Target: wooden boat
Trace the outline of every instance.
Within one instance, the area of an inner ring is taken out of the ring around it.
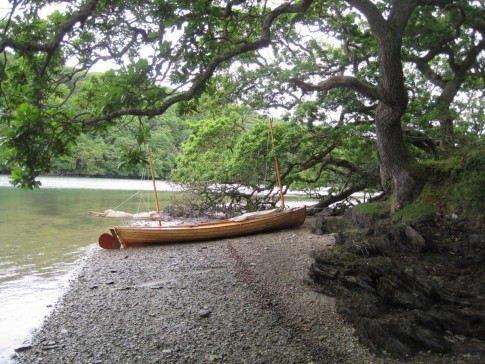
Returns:
[[[126,248],[136,247],[157,244],[202,241],[254,234],[289,228],[296,228],[304,223],[306,216],[306,207],[300,208],[271,210],[260,213],[247,214],[236,218],[205,223],[185,225],[159,226],[122,226],[110,228],[111,234],[106,233],[99,236],[99,245],[106,249],[118,249],[122,246]]]

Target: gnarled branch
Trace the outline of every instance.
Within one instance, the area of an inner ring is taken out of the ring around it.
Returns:
[[[383,102],[387,101],[385,96],[380,87],[374,86],[361,81],[354,77],[348,76],[334,76],[323,81],[315,85],[315,84],[308,83],[298,79],[293,78],[289,80],[292,82],[304,91],[326,91],[337,88],[348,88],[374,100],[378,100]]]

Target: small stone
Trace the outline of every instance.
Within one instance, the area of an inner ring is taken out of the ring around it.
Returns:
[[[161,289],[165,288],[161,285],[156,285],[158,286],[152,286],[148,288],[153,289],[155,290],[156,289]]]
[[[199,316],[199,317],[203,318],[208,317],[211,313],[212,312],[208,309],[204,309],[200,310],[198,314]]]
[[[32,346],[30,345],[25,345],[14,349],[15,352],[18,353],[26,351],[32,348]]]
[[[116,288],[116,290],[121,291],[129,290],[133,287],[127,286],[123,286],[125,287],[120,287]]]
[[[55,349],[62,348],[65,346],[63,345],[57,345],[53,344],[55,345],[44,345],[42,348],[42,350],[51,350]]]
[[[218,361],[222,359],[222,356],[215,354],[210,354],[206,356],[208,361],[212,363],[213,362]]]

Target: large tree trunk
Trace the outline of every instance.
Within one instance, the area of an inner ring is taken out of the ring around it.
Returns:
[[[401,60],[401,51],[402,39],[400,34],[389,33],[379,37],[379,46],[380,86],[384,92],[384,100],[380,102],[376,111],[376,128],[377,142],[381,165],[381,177],[385,189],[389,184],[388,178],[392,178],[392,184],[395,189],[398,204],[397,208],[402,207],[412,202],[420,191],[420,184],[417,177],[417,172],[412,169],[418,165],[408,151],[404,141],[401,123],[401,118],[406,110],[408,103],[408,97],[404,85],[404,79]]]
[[[396,194],[398,206],[396,208],[402,207],[412,202],[419,193],[421,185],[416,177],[411,172],[412,166],[417,164],[409,154],[404,143],[401,125],[401,114],[387,105],[381,104],[378,108],[376,116],[376,123],[377,143],[381,164],[381,177],[383,188],[389,192],[390,186],[394,187]]]

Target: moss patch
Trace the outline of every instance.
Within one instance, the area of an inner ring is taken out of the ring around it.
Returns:
[[[478,143],[468,151],[464,150],[447,159],[436,161],[429,161],[423,164],[427,181],[421,193],[413,203],[398,211],[393,214],[393,221],[400,221],[407,224],[413,223],[430,217],[438,211],[444,215],[453,212],[473,223],[482,224],[485,220],[485,168],[485,143]],[[389,204],[393,207],[393,199],[389,198]]]
[[[361,204],[354,206],[354,208],[360,215],[364,216],[368,216],[383,217],[388,216],[390,211],[389,208],[389,204],[386,202],[381,202],[377,203],[369,203]]]
[[[410,173],[411,176],[421,185],[425,183],[427,175],[426,171],[426,167],[418,162],[415,158],[411,157],[409,157],[407,161],[407,168]]]
[[[400,221],[406,225],[410,225],[416,223],[420,221],[426,220],[434,216],[436,212],[436,208],[434,206],[427,203],[422,202],[420,203],[415,203],[411,204],[396,212],[393,216],[393,221]]]

